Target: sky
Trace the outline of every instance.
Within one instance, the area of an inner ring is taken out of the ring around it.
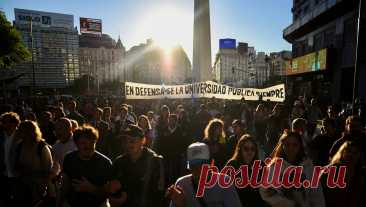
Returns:
[[[192,61],[193,45],[193,34],[194,0],[0,0],[0,7],[5,13],[8,20],[14,20],[14,8],[27,9],[68,14],[74,15],[74,24],[79,30],[79,17],[84,17],[102,19],[102,31],[116,40],[120,37],[124,46],[128,49],[135,45],[146,42],[147,38],[152,38],[157,44],[167,49],[177,44],[182,45],[188,56]],[[292,0],[210,0],[211,42],[212,59],[218,51],[219,41],[220,38],[233,38],[240,42],[247,42],[250,46],[254,46],[256,51],[273,52],[284,50],[291,50],[291,45],[282,38],[282,30],[292,23],[291,9],[292,5]]]

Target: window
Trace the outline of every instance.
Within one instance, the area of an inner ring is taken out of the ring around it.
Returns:
[[[324,46],[323,32],[321,32],[317,34],[314,37],[314,51],[317,51],[325,47]]]
[[[325,29],[324,36],[324,46],[328,48],[334,48],[335,46],[336,41],[335,40],[335,27],[332,27],[330,28],[326,30]]]

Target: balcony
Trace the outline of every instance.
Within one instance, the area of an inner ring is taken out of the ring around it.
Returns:
[[[319,27],[340,16],[341,16],[347,12],[352,10],[356,8],[358,0],[325,0],[320,3],[310,10],[308,13],[294,21],[293,23],[283,30],[283,38],[290,42],[299,37],[303,34],[311,31]]]

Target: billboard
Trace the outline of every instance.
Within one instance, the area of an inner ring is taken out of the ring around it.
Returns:
[[[219,42],[219,49],[235,49],[236,47],[236,40],[234,39],[220,39]]]
[[[87,18],[80,17],[80,33],[86,33],[98,35],[102,36],[102,23],[101,19],[97,19]]]
[[[327,49],[323,49],[316,52],[310,53],[306,55],[299,57],[293,59],[289,61],[286,61],[285,65],[286,67],[286,75],[292,75],[311,72],[323,70],[325,70],[327,66]]]
[[[14,10],[15,16],[15,20],[16,24],[29,24],[31,20],[32,21],[32,25],[43,27],[59,27],[64,28],[73,29],[74,26],[74,22],[73,15],[54,13],[31,10],[17,9],[16,7]]]

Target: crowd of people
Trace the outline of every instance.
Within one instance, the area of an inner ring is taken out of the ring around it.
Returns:
[[[355,105],[352,114],[348,107],[329,106],[318,104],[316,99],[307,100],[301,96],[285,103],[276,103],[261,101],[256,102],[209,99],[189,100],[151,100],[137,101],[104,99],[94,100],[77,100],[72,98],[65,100],[39,100],[28,102],[20,99],[0,106],[0,161],[1,179],[0,206],[88,206],[93,207],[110,206],[114,207],[163,206],[187,206],[216,207],[251,206],[312,207],[365,206],[366,178],[365,164],[366,146],[364,104]],[[256,188],[249,186],[245,188],[232,187],[225,189],[215,186],[207,191],[201,198],[195,196],[202,164],[211,164],[221,169],[228,165],[238,169],[243,165],[249,165],[249,174],[255,160],[263,160],[267,157],[271,157],[273,161],[269,167],[278,159],[282,157],[285,166],[304,166],[303,179],[311,178],[314,166],[347,166],[346,180],[347,188],[332,188],[326,185],[326,176],[321,176],[319,188]]]

